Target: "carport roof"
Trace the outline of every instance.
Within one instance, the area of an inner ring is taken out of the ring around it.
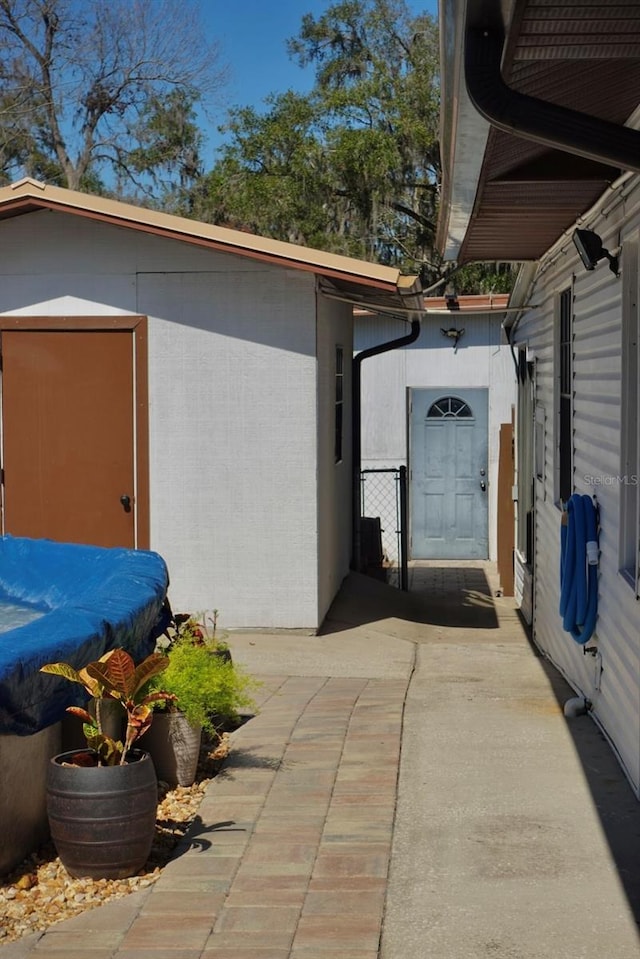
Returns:
[[[30,178],[25,178],[0,189],[0,219],[46,210],[81,216],[125,228],[178,240],[210,249],[237,255],[288,268],[311,272],[328,280],[334,290],[349,300],[385,310],[418,307],[419,278],[402,276],[397,269],[202,222],[102,197],[45,184]]]

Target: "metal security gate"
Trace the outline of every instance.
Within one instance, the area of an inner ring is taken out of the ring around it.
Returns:
[[[407,506],[407,467],[362,470],[360,478],[361,492],[361,525],[362,565],[371,571],[371,567],[377,568],[383,573],[387,583],[403,590],[408,590]],[[367,552],[371,561],[367,562]]]

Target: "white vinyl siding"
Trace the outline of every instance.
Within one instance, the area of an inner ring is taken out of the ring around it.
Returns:
[[[573,492],[573,464],[574,460],[573,437],[573,298],[571,286],[561,291],[557,298],[556,307],[556,355],[555,359],[556,393],[556,426],[557,430],[556,459],[557,492],[555,498],[561,504],[566,504]]]
[[[580,694],[584,695],[593,703],[593,716],[606,733],[636,791],[640,791],[640,606],[626,579],[620,575],[620,523],[625,521],[621,477],[622,337],[623,279],[614,277],[604,261],[592,272],[585,271],[568,237],[563,253],[543,266],[530,300],[537,305],[522,318],[515,338],[536,355],[536,404],[548,410],[557,408],[557,383],[554,379],[554,322],[558,294],[573,284],[573,482],[575,492],[596,497],[601,516],[598,622],[590,644],[596,655],[588,654],[563,630],[559,613],[560,513],[556,505],[553,467],[557,461],[553,430],[546,429],[545,482],[536,482],[536,551],[534,597],[534,640]],[[614,222],[614,218],[592,224],[610,250],[637,229],[640,210],[640,191],[636,190],[624,205],[630,223]],[[617,213],[622,217],[623,207],[619,203]]]
[[[521,348],[518,352],[518,364],[519,372],[516,441],[517,518],[516,533],[516,547],[524,562],[530,565],[533,559],[532,529],[533,485],[534,471],[543,473],[544,445],[535,445],[540,437],[537,427],[537,409],[535,425],[534,422],[533,365],[526,361],[526,348]]]

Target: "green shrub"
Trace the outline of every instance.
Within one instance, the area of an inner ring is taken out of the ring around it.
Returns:
[[[241,709],[255,710],[255,704],[250,693],[259,685],[255,680],[232,662],[213,652],[204,645],[195,644],[185,639],[173,643],[167,651],[168,667],[152,684],[177,697],[176,707],[184,713],[189,723],[194,726],[201,726],[212,734],[216,726],[226,721],[237,721]]]

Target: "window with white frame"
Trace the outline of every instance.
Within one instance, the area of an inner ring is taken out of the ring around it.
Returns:
[[[620,495],[620,515],[619,560],[620,570],[638,594],[638,582],[640,575],[639,550],[639,498],[638,487],[640,468],[639,457],[640,445],[639,441],[640,417],[638,382],[639,368],[638,256],[638,234],[625,240],[623,249],[622,290],[622,337],[620,467],[619,481]]]
[[[573,292],[570,286],[559,294],[557,306],[556,368],[557,398],[557,432],[556,459],[557,499],[564,505],[573,493],[573,411],[572,407],[573,379]]]

